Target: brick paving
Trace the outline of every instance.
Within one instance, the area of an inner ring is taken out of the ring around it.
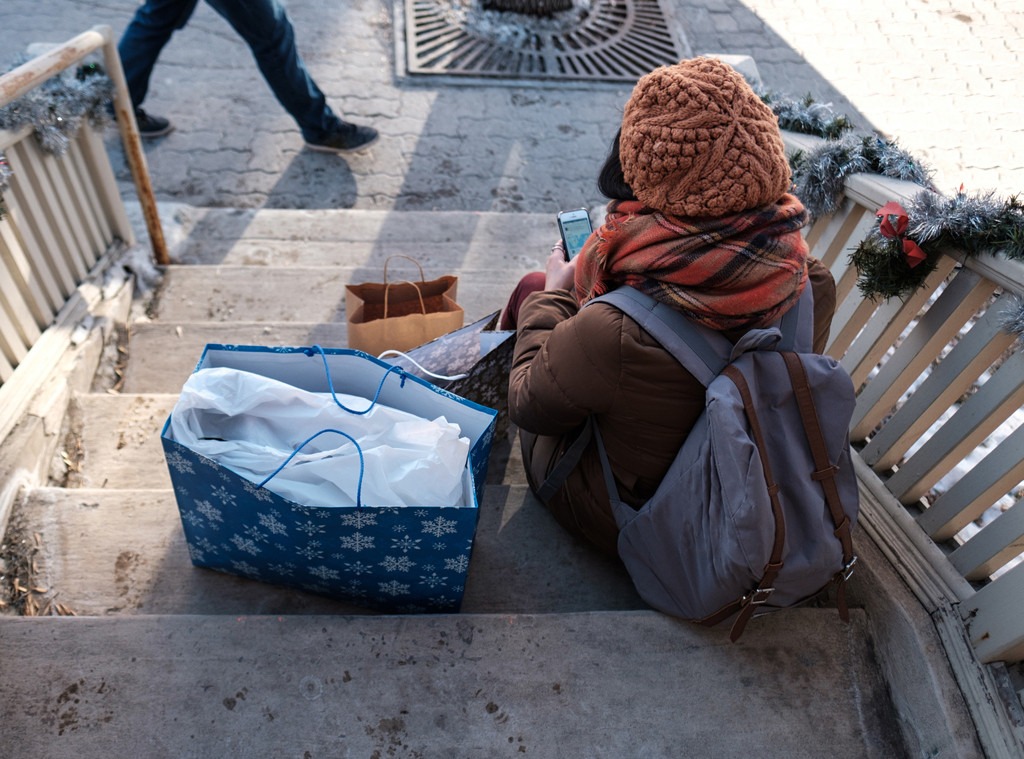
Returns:
[[[267,90],[245,46],[221,18],[202,2],[190,24],[173,38],[157,66],[146,108],[174,120],[176,132],[146,147],[147,158],[159,198],[202,206],[539,211],[602,203],[593,181],[631,89],[628,85],[456,83],[402,76],[394,17],[404,6],[385,0],[350,0],[344,3],[291,0],[288,4],[302,55],[338,112],[381,129],[382,139],[369,153],[346,159],[304,151],[298,130]],[[1018,0],[929,0],[798,3],[787,0],[665,0],[691,51],[752,55],[769,89],[831,103],[861,126],[892,137],[936,169],[936,185],[949,192],[962,183],[971,191],[992,190],[1001,196],[1024,191],[1024,135],[1018,90],[1024,73],[1024,9]],[[95,24],[109,24],[118,36],[135,10],[135,0],[4,0],[0,12],[0,60],[9,60],[29,42],[59,42]],[[120,160],[119,177],[128,189],[128,172]],[[107,143],[119,153],[113,131]]]

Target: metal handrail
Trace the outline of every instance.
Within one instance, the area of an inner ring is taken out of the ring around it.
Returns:
[[[114,86],[114,111],[124,150],[141,206],[155,261],[160,265],[168,265],[170,260],[159,217],[155,198],[127,86],[111,28],[106,25],[99,25],[0,76],[0,106],[8,104],[101,48],[107,73]]]

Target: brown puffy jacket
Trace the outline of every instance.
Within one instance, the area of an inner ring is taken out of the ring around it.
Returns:
[[[520,310],[517,342],[510,379],[509,402],[511,420],[520,427],[524,461],[531,486],[536,492],[563,451],[570,444],[588,416],[595,416],[622,499],[637,508],[652,496],[684,440],[703,410],[705,390],[657,341],[615,307],[600,302],[581,310],[571,292],[563,290],[536,293],[528,297]],[[597,450],[591,442],[579,464],[547,506],[565,528],[615,557],[618,530],[609,505]],[[824,351],[836,302],[835,284],[828,270],[814,259],[809,259],[809,277],[815,301],[815,351]]]

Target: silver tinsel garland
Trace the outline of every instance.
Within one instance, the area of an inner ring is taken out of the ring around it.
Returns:
[[[768,90],[756,82],[750,84],[763,102],[771,108],[783,130],[820,137],[827,142],[811,152],[798,151],[790,160],[793,171],[794,191],[814,218],[834,213],[840,203],[846,177],[858,173],[874,173],[893,178],[910,181],[927,186],[931,185],[931,169],[892,142],[871,134],[861,133],[845,115],[835,114],[830,104],[817,103],[810,95],[797,99]]]
[[[807,153],[799,152],[792,156],[794,191],[814,218],[830,215],[837,210],[842,200],[846,177],[859,173],[873,173],[922,185],[926,188],[907,205],[909,223],[905,236],[935,255],[942,246],[952,246],[969,256],[984,252],[998,253],[1009,259],[1024,261],[1024,204],[1015,197],[1000,201],[991,193],[969,196],[962,190],[950,198],[937,193],[931,181],[931,169],[892,142],[873,135],[858,133],[847,117],[835,115],[829,105],[817,103],[809,96],[799,100],[768,91],[756,83],[751,83],[758,95],[772,110],[784,130],[821,137],[827,141],[821,147]],[[859,287],[867,297],[888,297],[894,292],[906,294],[920,286],[929,267],[918,269],[889,264],[873,267],[873,256],[887,256],[893,250],[876,227],[858,247],[853,256],[854,260],[860,257],[868,268],[860,270]],[[1024,297],[1018,297],[1013,308],[1003,314],[1002,328],[1009,333],[1024,339]]]
[[[788,131],[817,136],[827,139],[836,139],[854,128],[852,122],[844,115],[834,113],[831,104],[817,103],[809,94],[801,99],[795,99],[787,95],[768,90],[758,83],[751,82],[752,87],[764,103],[769,106],[778,119],[780,128]]]
[[[9,187],[9,180],[13,173],[3,151],[0,151],[0,219],[2,219],[6,212],[6,209],[3,202],[3,194]]]
[[[934,192],[921,192],[912,200],[908,209],[909,221],[908,234],[920,243],[944,240],[956,246],[965,248],[972,255],[984,251],[997,252],[1010,259],[1024,260],[1024,205],[1015,197],[1004,200],[996,198],[993,192],[969,196],[961,190],[949,198]]]
[[[930,187],[932,170],[896,144],[873,135],[847,134],[839,139],[830,141],[808,153],[799,152],[791,157],[795,193],[805,205],[812,217],[816,218],[834,213],[841,203],[845,181],[848,176],[859,173],[873,173]]]
[[[65,153],[85,118],[98,128],[105,126],[110,120],[108,109],[114,90],[112,82],[97,64],[88,64],[80,67],[73,73],[66,71],[14,101],[0,108],[0,130],[15,131],[30,125],[41,148],[47,152],[59,156]],[[0,219],[5,212],[2,196],[9,186],[9,180],[13,172],[4,154],[0,151]],[[20,58],[10,68],[15,68],[27,59]]]
[[[1003,318],[1001,325],[1002,329],[1008,333],[1016,336],[1019,340],[1024,339],[1024,297],[1018,296],[1015,300],[1013,307],[1005,311],[1001,315]]]
[[[85,118],[98,127],[104,126],[109,121],[108,106],[113,94],[113,83],[100,68],[94,64],[80,67],[75,73],[66,71],[0,109],[0,129],[17,130],[26,126],[32,127],[36,138],[42,149],[55,155],[63,155]]]

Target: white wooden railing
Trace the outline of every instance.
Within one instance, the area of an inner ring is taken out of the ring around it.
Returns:
[[[79,289],[114,244],[134,244],[134,238],[103,141],[92,126],[84,122],[64,155],[56,156],[41,149],[30,125],[13,131],[0,131],[0,148],[13,172],[1,199],[6,211],[0,219],[0,408],[0,441],[10,431],[37,385],[35,379],[48,369],[61,344],[67,344],[81,309]],[[97,27],[0,77],[0,106],[7,105],[101,49],[106,73],[114,83],[117,122],[144,213],[156,262],[167,263],[166,250],[136,126],[110,27]],[[14,382],[16,374],[24,381]]]
[[[863,496],[861,523],[904,576],[939,627],[962,625],[980,662],[1017,662],[1024,659],[1024,512],[1019,492],[1024,475],[1024,429],[1019,412],[1024,401],[1024,353],[1003,326],[1007,311],[1021,308],[1019,298],[1024,292],[1024,264],[994,255],[968,256],[950,249],[922,288],[906,298],[875,301],[863,297],[856,286],[858,273],[849,262],[850,253],[877,223],[876,211],[891,200],[906,206],[925,188],[909,183],[861,173],[847,178],[842,206],[834,215],[816,220],[806,235],[813,253],[830,267],[837,281],[839,301],[828,352],[841,360],[859,388],[852,433]],[[786,133],[787,148],[812,150],[816,139]],[[942,633],[952,640],[956,631]]]

